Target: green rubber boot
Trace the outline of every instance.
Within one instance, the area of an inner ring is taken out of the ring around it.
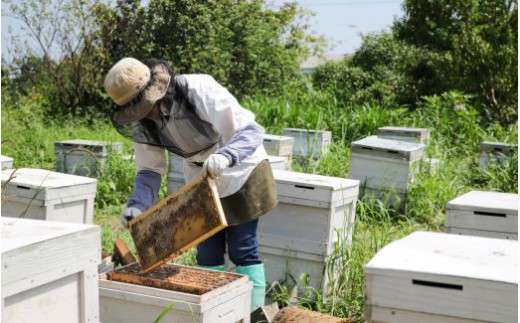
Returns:
[[[266,285],[265,276],[264,263],[255,265],[247,266],[237,266],[234,271],[239,274],[249,275],[249,280],[253,282],[252,298],[251,303],[251,313],[258,308],[264,306],[265,302],[265,289]]]
[[[211,270],[220,271],[226,271],[226,267],[224,263],[223,265],[211,266],[204,266],[198,265],[199,268]]]

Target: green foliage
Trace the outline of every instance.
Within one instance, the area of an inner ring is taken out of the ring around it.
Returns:
[[[414,60],[409,66],[407,73],[417,81],[419,95],[425,95],[444,92],[449,89],[475,94],[482,113],[490,120],[497,120],[503,123],[511,123],[517,119],[518,73],[517,61],[518,53],[517,43],[518,39],[517,19],[518,9],[516,0],[503,1],[487,0],[406,0],[403,5],[405,16],[394,24],[394,32],[397,38],[413,48],[417,48]]]
[[[208,73],[229,88],[231,92],[239,96],[249,95],[259,91],[268,91],[272,93],[283,93],[286,82],[299,76],[299,59],[319,49],[323,41],[307,32],[309,26],[299,23],[307,14],[298,7],[296,3],[285,4],[276,10],[263,9],[265,0],[245,1],[226,0],[222,1],[177,1],[151,0],[146,8],[139,6],[139,1],[130,1],[122,4],[114,9],[100,5],[97,9],[98,22],[100,26],[100,45],[106,56],[105,68],[125,56],[132,56],[140,59],[153,57],[168,60],[179,73]]]

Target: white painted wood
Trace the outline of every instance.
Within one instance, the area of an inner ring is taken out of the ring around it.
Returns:
[[[24,168],[20,168],[15,170],[5,170],[1,172],[2,185],[9,181],[4,190],[3,195],[13,195],[32,199],[47,200],[60,199],[66,197],[92,193],[96,193],[96,179],[85,177],[55,172],[41,169]]]
[[[480,230],[475,230],[459,228],[450,227],[446,227],[446,232],[448,233],[462,235],[475,236],[493,238],[513,240],[518,240],[518,233],[512,233],[492,231]]]
[[[269,155],[268,158],[269,162],[271,166],[272,170],[290,170],[290,159],[287,158],[289,157],[273,156]]]
[[[380,127],[378,129],[377,136],[380,138],[390,139],[395,140],[412,142],[426,144],[430,137],[430,130],[425,128],[398,127]]]
[[[239,322],[249,322],[249,318],[252,284],[245,276],[233,282],[202,295],[196,295],[125,283],[106,280],[105,276],[101,276],[99,285],[101,316],[101,321],[105,323],[116,322],[152,322],[170,304],[175,303],[172,309],[163,319],[168,322]]]
[[[97,272],[100,250],[100,231],[98,226],[23,219],[1,218],[2,278],[2,318],[8,322],[33,322],[35,318],[43,322],[98,322]]]
[[[362,154],[351,152],[350,166],[348,178],[360,181],[362,186],[374,189],[386,191],[394,190],[400,193],[405,193],[408,189],[410,184],[414,181],[416,173],[419,167],[419,161],[413,162],[407,162],[402,160]]]
[[[469,319],[505,322],[516,322],[517,318],[518,285],[517,264],[518,243],[514,241],[428,232],[416,232],[404,238],[388,245],[378,252],[365,267],[365,305],[401,309],[409,311],[450,316]]]
[[[0,155],[1,166],[1,170],[8,169],[12,169],[13,167],[13,165],[14,159],[10,157],[2,155]]]
[[[471,191],[448,202],[446,205],[447,210],[476,211],[502,213],[513,216],[518,216],[518,194],[494,192],[478,191]]]
[[[485,141],[481,143],[481,152],[479,162],[479,167],[484,168],[490,163],[503,163],[514,153],[517,148],[516,144],[503,143],[499,142],[493,142]]]
[[[382,157],[392,159],[397,159],[409,162],[417,161],[425,157],[425,145],[416,143],[395,140],[380,138],[373,136],[369,136],[365,138],[351,143],[351,153],[354,153],[362,155],[368,155]]]
[[[123,144],[120,142],[112,142],[102,141],[84,140],[78,139],[76,140],[67,140],[55,142],[54,146],[55,152],[60,153],[75,153],[80,154],[81,150],[85,151],[86,149],[97,156],[107,156],[112,153],[113,154],[122,154],[123,150]]]
[[[2,185],[5,185],[2,195],[2,216],[11,217],[23,217],[23,218],[91,224],[93,222],[94,204],[97,183],[96,179],[54,172],[46,170],[21,168],[23,169],[2,171]]]
[[[289,161],[291,160],[292,153],[294,141],[294,137],[285,136],[281,136],[268,134],[264,134],[263,145],[269,155],[273,156],[277,156],[288,157]]]
[[[292,153],[296,156],[310,156],[314,158],[320,157],[319,155],[328,151],[328,147],[332,141],[332,136],[330,131],[321,131],[304,129],[288,128],[283,129],[283,135],[294,138],[293,149]]]
[[[338,239],[337,231],[341,232],[344,241],[350,245],[352,238],[352,229],[355,219],[355,204],[357,200],[359,189],[359,182],[347,179],[275,170],[273,172],[276,184],[279,203],[275,209],[260,218],[257,232],[259,240],[260,253],[266,267],[266,272],[271,282],[275,280],[284,280],[288,272],[298,277],[303,272],[310,274],[312,287],[323,291],[326,296],[327,279],[323,279],[327,256],[331,253],[334,244]]]
[[[508,215],[504,213],[499,213],[481,212],[477,210],[471,211],[447,210],[446,219],[446,227],[458,228],[474,230],[482,230],[518,234],[518,216],[514,215]]]
[[[369,306],[365,308],[365,314],[367,318],[367,322],[376,323],[415,323],[417,322],[426,323],[482,323],[486,321],[483,321],[452,317],[441,315],[408,311],[400,309],[387,308],[376,306]]]

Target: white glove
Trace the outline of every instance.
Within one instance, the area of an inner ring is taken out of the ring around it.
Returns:
[[[222,174],[224,169],[230,165],[230,162],[228,158],[223,155],[219,154],[211,154],[206,160],[203,165],[203,175],[208,174],[211,178],[215,178],[214,179]]]
[[[132,207],[126,207],[122,212],[120,217],[122,223],[125,228],[128,228],[128,222],[130,221],[142,213],[138,208]]]

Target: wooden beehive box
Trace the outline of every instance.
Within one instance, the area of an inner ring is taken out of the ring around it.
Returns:
[[[268,156],[268,159],[272,169],[275,170],[290,170],[290,161],[287,157],[273,156]]]
[[[453,235],[449,234],[428,232],[416,232],[404,238],[391,243],[378,252],[365,267],[365,314],[368,322],[464,322],[468,321],[517,322],[518,284],[518,241]]]
[[[13,165],[14,159],[10,157],[6,156],[0,155],[1,166],[1,170],[10,169],[14,168],[13,167]]]
[[[289,161],[291,160],[293,148],[294,141],[294,137],[285,136],[281,136],[268,134],[264,134],[263,145],[268,155],[275,156],[287,157]]]
[[[227,226],[216,186],[212,178],[200,176],[171,195],[162,200],[136,218],[129,222],[129,228],[143,272],[148,272],[173,259],[213,235]]]
[[[503,193],[495,192],[471,191],[451,201],[446,204],[446,232],[451,233],[510,239],[518,240],[518,194]]]
[[[1,181],[4,188],[2,194],[2,208],[1,215],[9,217],[21,217],[33,219],[91,224],[93,220],[94,199],[96,194],[97,179],[61,173],[41,169],[22,168],[14,170],[4,170],[1,174]]]
[[[293,156],[310,156],[314,158],[319,157],[323,153],[327,152],[332,140],[332,136],[330,131],[322,131],[302,129],[288,128],[283,129],[283,135],[294,138],[293,149]]]
[[[489,163],[499,163],[503,162],[513,154],[517,148],[517,144],[513,144],[496,142],[485,141],[481,143],[481,153],[479,161],[479,166],[483,168]]]
[[[355,217],[355,208],[359,190],[359,181],[301,173],[275,170],[273,172],[276,183],[279,203],[276,208],[261,218],[259,222],[257,234],[261,256],[265,264],[267,282],[283,281],[289,272],[296,280],[303,273],[309,274],[311,286],[325,293],[328,287],[329,277],[324,272],[327,256],[331,253],[334,243],[339,239],[336,230],[341,230],[341,235],[345,243],[350,244]]]
[[[99,308],[97,267],[100,262],[100,230],[98,226],[11,218],[1,218],[1,229],[2,269],[1,273],[2,287],[2,322],[13,322],[99,322]]]
[[[423,128],[399,127],[379,127],[378,130],[377,135],[379,138],[390,139],[394,140],[411,142],[425,144],[427,143],[430,137],[430,133],[429,129]]]
[[[112,154],[122,154],[123,147],[122,143],[118,142],[111,143],[109,142],[86,140],[66,140],[55,142],[54,147],[56,162],[55,169],[59,172],[83,176],[91,176],[96,174],[99,169],[104,166],[109,155]]]
[[[361,185],[372,190],[381,191],[394,191],[403,195],[408,189],[409,185],[414,178],[414,175],[418,169],[420,160],[425,157],[424,154],[425,146],[421,144],[379,138],[374,136],[370,136],[352,143],[351,150],[350,168],[348,178],[361,181]]]
[[[153,322],[166,307],[173,306],[165,317],[161,321],[182,323],[187,322],[223,322],[249,322],[252,283],[248,280],[247,276],[226,272],[221,272],[190,267],[167,264],[145,276],[139,274],[136,264],[132,264],[100,276],[100,311],[101,321],[105,323],[130,323]]]

